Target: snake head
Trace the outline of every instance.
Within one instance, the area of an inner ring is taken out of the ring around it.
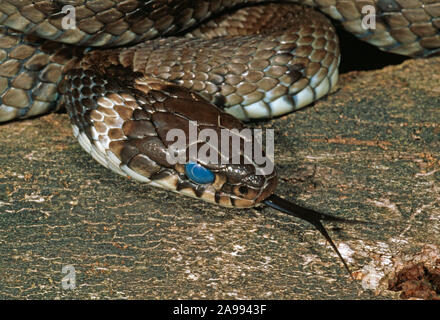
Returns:
[[[111,67],[101,70],[92,67],[87,70],[76,69],[70,72],[63,83],[72,90],[64,90],[67,109],[70,115],[75,134],[83,148],[102,164],[120,174],[132,177],[136,180],[223,206],[234,207],[253,207],[274,192],[277,182],[277,176],[271,159],[265,156],[261,144],[252,130],[247,128],[238,120],[198,95],[182,87],[160,80],[143,76],[125,69]],[[105,92],[101,95],[94,94],[83,98],[84,93]]]
[[[153,107],[150,120],[157,132],[157,136],[163,145],[155,150],[163,151],[162,159],[156,162],[161,164],[162,168],[158,173],[150,176],[151,180],[165,188],[183,194],[223,206],[243,208],[257,205],[274,192],[277,184],[277,175],[271,158],[265,156],[261,143],[261,139],[256,136],[253,130],[247,128],[238,120],[207,101],[198,95],[178,86],[167,85],[148,90],[148,101]],[[145,149],[145,156],[153,157],[152,153]]]

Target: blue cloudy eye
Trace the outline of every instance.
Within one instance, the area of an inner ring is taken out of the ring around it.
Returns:
[[[193,181],[199,184],[203,184],[212,183],[215,179],[215,177],[213,173],[209,170],[198,164],[193,162],[188,162],[190,163],[185,164],[185,173],[188,178]]]

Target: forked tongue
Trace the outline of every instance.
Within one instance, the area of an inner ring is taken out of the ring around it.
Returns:
[[[326,239],[339,257],[350,276],[353,280],[352,274],[346,262],[342,256],[323,225],[320,221],[332,221],[355,224],[360,223],[366,223],[368,222],[357,220],[351,220],[345,219],[322,213],[317,212],[313,210],[302,207],[288,201],[274,194],[264,200],[263,203],[271,207],[288,215],[294,216],[304,220],[312,224]]]

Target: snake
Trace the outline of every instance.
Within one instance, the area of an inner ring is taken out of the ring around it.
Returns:
[[[350,269],[321,222],[366,223],[315,211],[298,205],[275,194],[278,178],[277,170],[261,174],[261,165],[254,154],[245,151],[246,142],[256,143],[260,141],[254,131],[246,135],[244,122],[277,117],[302,108],[333,91],[337,83],[340,58],[339,41],[332,20],[359,38],[386,51],[412,57],[429,57],[440,53],[440,0],[305,0],[289,1],[233,0],[0,0],[0,122],[8,122],[33,117],[64,108],[70,117],[74,135],[83,149],[102,165],[121,175],[144,183],[225,207],[248,208],[265,205],[310,223],[326,238],[351,276]],[[188,138],[190,126],[196,122],[196,133],[209,132],[218,135],[217,144],[236,137],[237,148],[215,148],[213,140],[198,137],[193,141]],[[174,150],[167,135],[174,129],[182,131],[187,139],[184,149]],[[209,150],[209,158],[189,157],[186,151],[178,163],[171,163],[169,157],[192,147],[194,151]],[[231,155],[237,156],[238,162],[210,161]]]

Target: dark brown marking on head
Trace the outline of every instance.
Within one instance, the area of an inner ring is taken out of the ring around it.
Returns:
[[[169,169],[165,169],[165,170],[160,171],[151,175],[150,179],[154,181],[155,180],[161,180],[173,175],[174,175],[174,172],[170,171]]]
[[[132,143],[136,146],[139,151],[139,153],[147,155],[154,161],[163,167],[171,167],[167,159],[168,150],[162,142],[158,137],[145,137],[143,138],[130,140],[130,143]]]
[[[147,156],[143,154],[138,154],[131,159],[128,165],[131,169],[139,173],[148,178],[153,174],[154,174],[160,171],[161,167],[158,165],[152,160]]]
[[[140,138],[148,136],[156,136],[157,134],[156,130],[151,122],[146,120],[128,120],[124,122],[123,127],[124,134],[129,138]]]
[[[150,113],[149,113],[144,110],[140,109],[136,109],[135,111],[134,109],[133,116],[134,120],[150,120],[151,116]]]
[[[214,199],[215,197],[215,201],[218,205],[220,201],[220,192],[218,191],[215,192],[215,196]]]
[[[131,160],[134,157],[140,153],[137,147],[133,144],[131,142],[121,141],[121,143],[117,145],[112,146],[113,142],[110,145],[111,150],[118,156],[119,156],[122,163],[124,164],[128,164]]]

